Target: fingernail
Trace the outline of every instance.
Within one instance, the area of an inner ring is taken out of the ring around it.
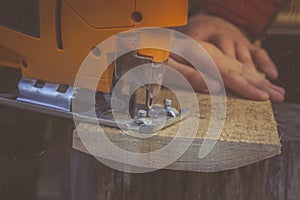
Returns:
[[[284,97],[282,94],[277,91],[273,89],[271,92],[271,96],[272,96],[271,100],[275,102],[283,102],[285,98]]]
[[[269,98],[269,94],[268,94],[264,92],[262,93],[261,94],[261,99],[264,100],[268,100]]]
[[[286,92],[285,89],[276,85],[272,85],[273,90],[274,90],[278,92],[282,95],[284,96]]]

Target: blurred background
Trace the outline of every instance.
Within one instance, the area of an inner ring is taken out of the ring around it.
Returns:
[[[291,0],[285,7],[275,21],[266,31],[266,36],[262,40],[262,45],[269,53],[271,57],[275,62],[278,68],[280,76],[278,82],[281,85],[287,90],[286,101],[300,103],[300,37],[300,0]]]

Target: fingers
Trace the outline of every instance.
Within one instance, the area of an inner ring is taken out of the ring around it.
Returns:
[[[274,85],[267,80],[264,80],[260,87],[257,88],[261,88],[263,90],[267,91],[270,97],[270,100],[275,103],[283,102],[284,100],[284,96],[285,92],[281,91],[283,90],[282,88],[279,90],[275,88],[278,87]]]
[[[282,87],[277,86],[273,84],[272,85],[272,89],[278,92],[284,96],[286,92],[285,91]]]
[[[171,58],[169,58],[168,65],[180,73],[188,80],[191,85],[193,89],[199,92],[208,92],[208,88],[207,85],[209,85],[209,92],[212,94],[216,94],[220,92],[221,88],[221,86],[219,82],[213,79],[208,76],[205,76],[205,80],[203,77],[200,73],[199,71],[192,67],[185,64],[180,63]],[[169,83],[176,84],[180,86],[180,82],[179,84],[177,79],[175,73],[169,70],[168,72],[167,70],[166,81]]]
[[[258,72],[255,67],[249,67],[249,64],[244,64],[233,58],[231,58],[222,53],[218,48],[211,44],[203,42],[202,45],[214,61],[223,79],[224,83],[227,88],[235,92],[239,95],[248,99],[257,100],[265,100],[269,99],[274,102],[280,102],[284,101],[285,90],[282,88],[273,84],[265,78],[262,73]],[[196,69],[190,66],[185,62],[181,63],[179,58],[175,60],[170,57],[168,64],[174,69],[181,73],[190,83],[193,88],[197,91],[208,92],[207,85],[211,86],[210,87],[210,93],[218,93],[221,88],[221,84],[211,77],[215,75],[213,70],[204,71],[211,76],[205,76],[205,81],[202,74],[199,73]],[[176,78],[172,75],[168,75],[169,77],[173,77],[173,82],[178,82]],[[249,55],[244,54],[245,58],[249,59]]]
[[[264,82],[264,84],[266,87],[264,90],[268,92],[270,96],[270,100],[275,103],[283,102],[284,100],[285,90],[282,88],[273,84],[269,81],[265,79]]]
[[[250,69],[246,67],[244,67],[244,76],[248,82],[258,89],[263,90],[261,91],[267,92],[272,102],[280,102],[284,101],[284,98],[285,92],[283,88],[274,85],[263,76],[260,75],[254,68]]]
[[[228,79],[226,85],[230,85],[228,87],[235,92],[245,98],[255,100],[265,100],[269,99],[273,102],[276,103],[283,102],[284,100],[284,93],[282,88],[281,87],[279,91],[278,89],[275,85],[271,84],[268,80],[260,81],[262,80],[251,80],[245,79],[241,76],[237,76],[228,81]]]
[[[270,79],[274,80],[278,78],[278,72],[274,63],[273,62],[270,58],[266,51],[260,48],[255,47],[251,49],[250,49],[252,57],[254,61],[254,62],[260,70],[266,74]]]
[[[255,47],[254,45],[249,43],[245,41],[236,41],[226,38],[228,39],[222,38],[218,38],[218,40],[212,40],[213,42],[223,53],[231,58],[235,58],[242,63],[247,65],[249,66],[256,67],[266,74],[268,78],[274,80],[278,78],[278,72],[276,68],[276,66],[270,58],[266,51],[260,48]]]
[[[278,86],[276,86],[271,83],[260,73],[254,68],[241,63],[236,60],[228,58],[220,57],[219,61],[215,56],[215,60],[222,75],[224,82],[225,86],[229,89],[235,92],[239,95],[248,99],[257,100],[265,100],[269,99],[273,102],[280,102],[284,101],[284,97],[285,93],[284,89]]]
[[[253,79],[253,77],[249,76],[251,75],[245,76],[244,67],[242,63],[236,62],[231,62],[227,60],[227,65],[230,62],[231,66],[227,68],[232,68],[230,69],[226,69],[222,74],[225,86],[239,95],[245,98],[253,100],[259,100],[263,101],[264,100],[268,100],[270,96],[267,92],[260,89],[252,83],[256,81],[254,81],[250,82],[249,79]],[[249,66],[248,68],[247,66],[248,70],[245,71],[249,71]]]
[[[277,91],[272,89],[270,92],[270,100],[275,103],[280,103],[284,101],[285,100],[284,95],[283,95]]]
[[[209,38],[208,42],[209,42],[213,44],[220,49],[223,53],[231,58],[235,58],[239,61],[244,64],[246,64],[249,66],[256,67],[266,74],[268,78],[274,80],[278,78],[278,72],[275,65],[265,50],[262,49],[255,46],[248,41],[244,39],[233,38],[229,37],[225,37],[218,35],[216,36],[214,35]]]
[[[214,36],[210,38],[209,38],[208,42],[209,42],[213,44],[219,48],[223,53],[231,58],[236,58],[236,53],[235,48],[234,41],[229,38],[225,38],[217,36],[218,37],[214,37]]]
[[[268,100],[270,96],[269,95],[268,93],[259,89],[248,82],[247,80],[240,76],[236,76],[226,81],[225,85],[227,85],[229,89],[230,89],[238,94],[243,97],[249,99],[253,100],[257,100],[261,101]]]
[[[246,64],[250,66],[256,67],[255,66],[252,59],[249,49],[249,47],[243,43],[238,42],[238,43],[235,44],[236,57],[241,63]]]

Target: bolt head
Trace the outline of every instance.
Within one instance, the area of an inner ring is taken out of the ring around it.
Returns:
[[[147,116],[147,112],[144,110],[138,110],[137,114],[138,118],[142,118]]]
[[[164,99],[163,103],[164,103],[165,106],[171,106],[172,104],[172,100],[170,99]]]

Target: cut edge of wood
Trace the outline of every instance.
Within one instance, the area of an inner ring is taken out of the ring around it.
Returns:
[[[280,154],[281,152],[281,144],[277,145],[273,144],[262,144],[242,142],[237,143],[235,142],[229,142],[221,141],[217,140],[215,145],[212,150],[205,158],[201,159],[198,157],[198,153],[203,142],[197,139],[178,160],[173,163],[165,168],[163,169],[170,170],[182,171],[203,172],[217,172],[239,168],[248,165],[270,158]],[[74,149],[84,153],[90,154],[82,143],[75,130],[73,138],[73,147]]]

